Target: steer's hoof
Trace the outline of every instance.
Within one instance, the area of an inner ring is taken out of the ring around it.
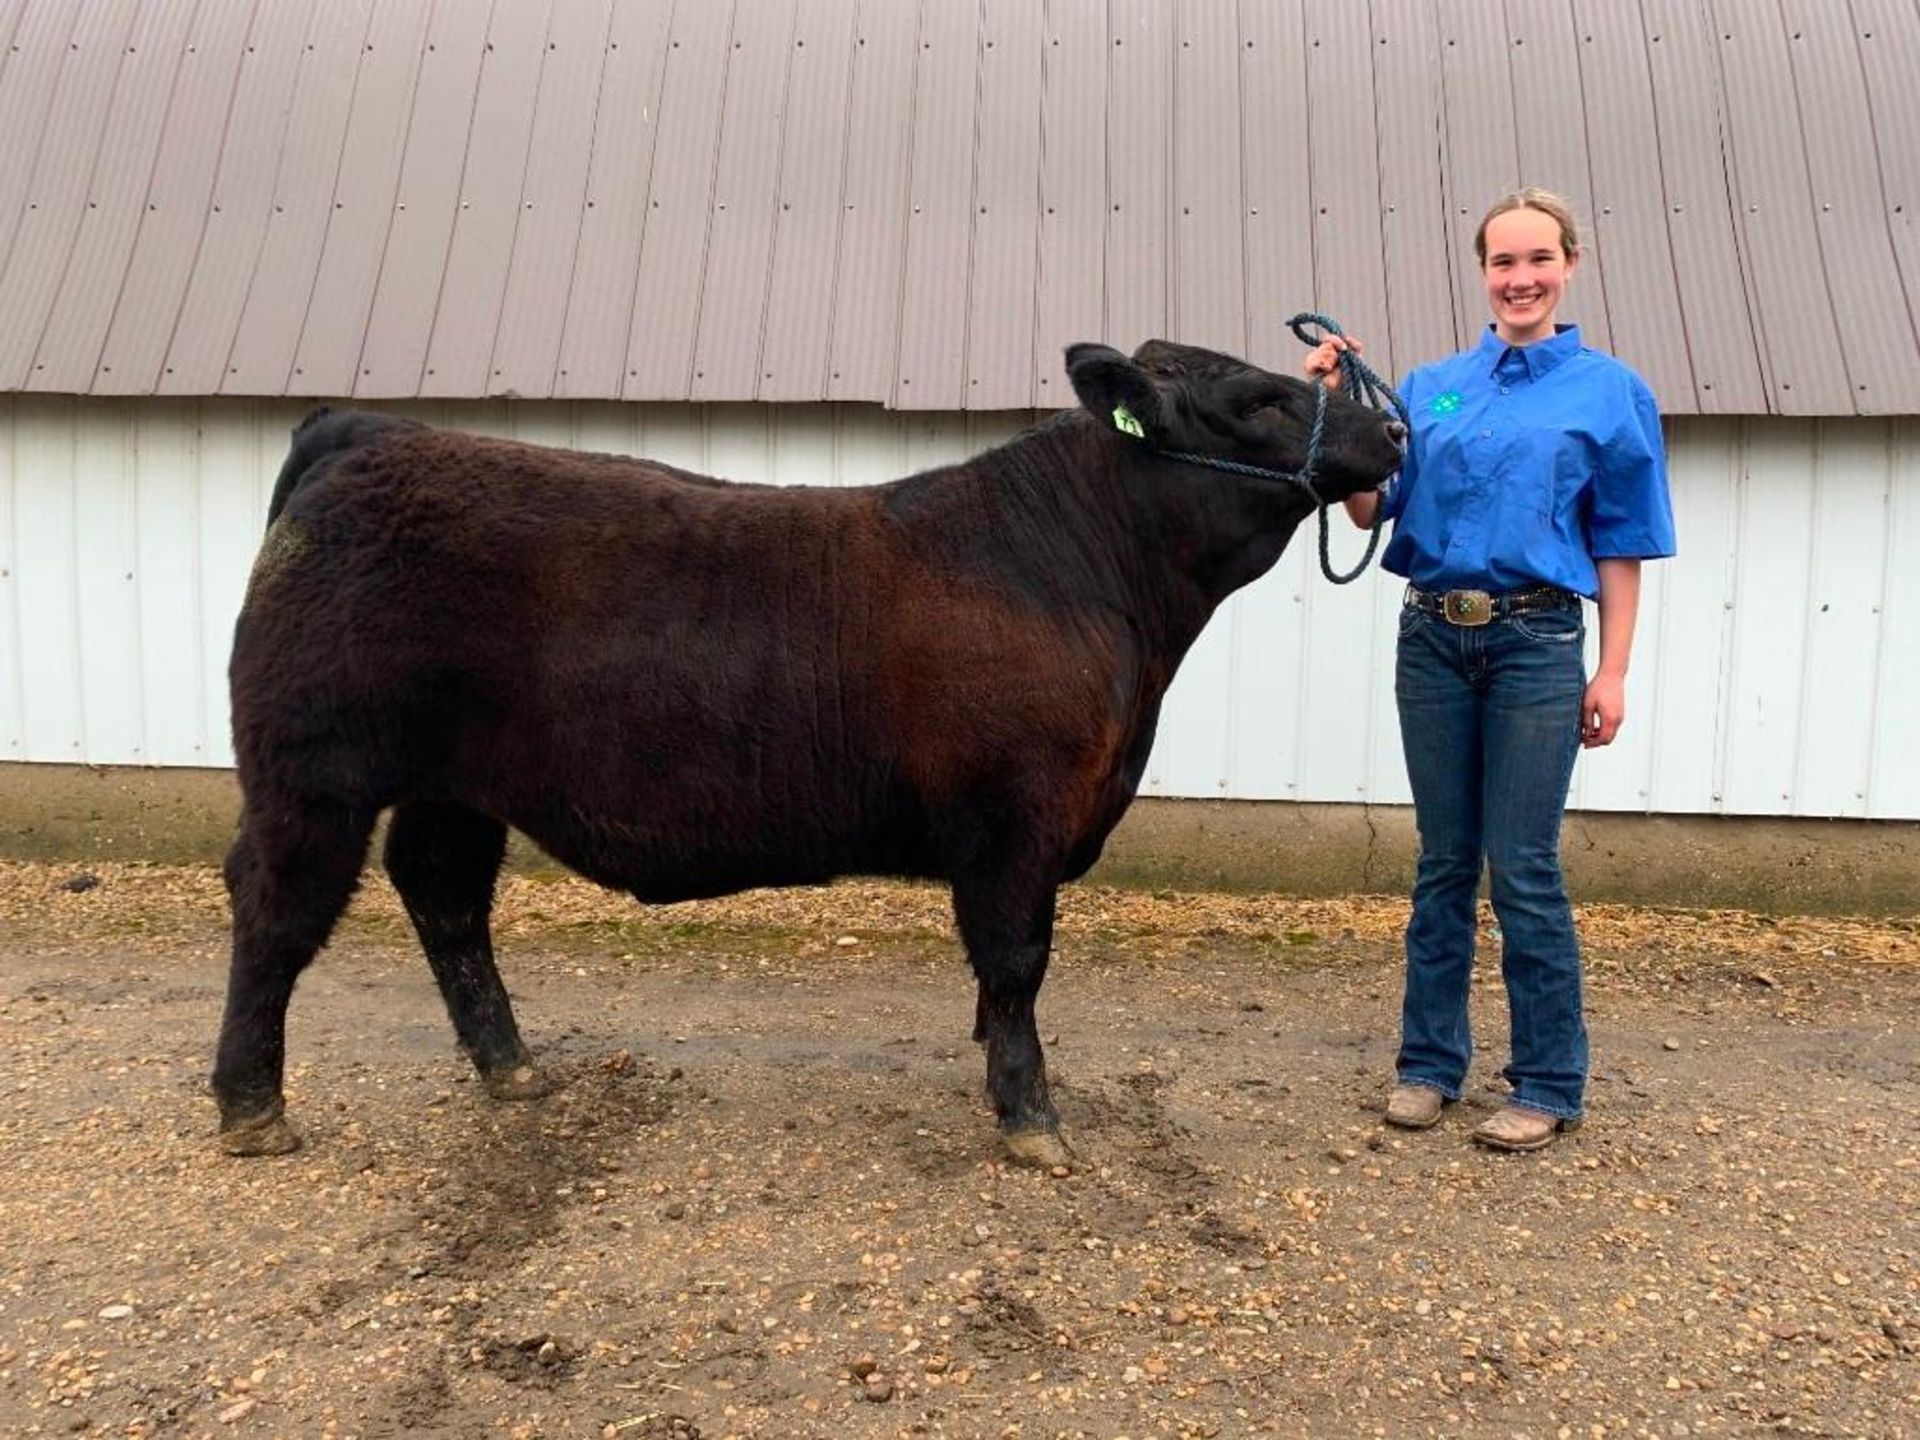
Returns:
[[[301,1143],[299,1135],[284,1118],[282,1113],[277,1110],[270,1113],[231,1123],[224,1123],[217,1138],[222,1151],[233,1156],[265,1156],[286,1154],[297,1150]]]
[[[1063,1167],[1072,1168],[1079,1158],[1056,1130],[1028,1129],[1002,1132],[1000,1139],[1003,1150],[1012,1162],[1020,1165],[1050,1170]]]
[[[485,1088],[493,1099],[505,1101],[527,1101],[545,1096],[555,1088],[548,1076],[529,1061],[512,1067],[483,1073],[482,1077]]]

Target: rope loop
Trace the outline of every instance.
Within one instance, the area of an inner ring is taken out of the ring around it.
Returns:
[[[1398,393],[1351,348],[1341,350],[1337,356],[1345,394],[1354,401],[1380,409],[1391,407],[1403,423],[1410,421],[1406,405]],[[1376,508],[1365,551],[1353,569],[1341,574],[1334,569],[1330,552],[1329,501],[1319,501],[1319,557],[1322,573],[1333,585],[1347,584],[1358,578],[1373,561],[1384,526],[1382,507]],[[1319,312],[1300,312],[1286,322],[1294,335],[1305,345],[1313,349],[1329,337],[1345,338],[1345,333],[1334,319]],[[1309,439],[1305,476],[1311,477],[1319,456],[1326,414],[1325,385],[1321,385],[1314,423]],[[1319,334],[1309,334],[1308,326],[1318,327]]]

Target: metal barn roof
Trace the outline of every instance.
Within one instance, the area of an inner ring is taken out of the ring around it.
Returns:
[[[1395,372],[1466,343],[1483,320],[1470,234],[1490,198],[1524,180],[1569,192],[1587,220],[1592,256],[1568,312],[1647,377],[1670,412],[1828,414],[1920,412],[1920,12],[1911,0],[1049,0],[0,0],[0,390],[82,393],[874,401],[905,409],[1045,408],[1067,402],[1060,347],[1076,339],[1169,336],[1293,365],[1284,316],[1311,307],[1338,315]]]

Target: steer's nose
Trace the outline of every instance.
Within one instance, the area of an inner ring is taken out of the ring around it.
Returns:
[[[1389,438],[1396,447],[1404,451],[1408,433],[1406,425],[1398,420],[1389,420],[1384,427]]]

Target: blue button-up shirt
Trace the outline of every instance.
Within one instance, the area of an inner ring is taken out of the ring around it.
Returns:
[[[1553,337],[1524,347],[1509,346],[1489,325],[1478,347],[1414,370],[1400,389],[1411,416],[1411,438],[1403,469],[1384,497],[1385,514],[1395,525],[1381,564],[1426,590],[1473,588],[1500,593],[1548,583],[1594,599],[1598,591],[1597,559],[1670,557],[1675,541],[1658,409],[1649,388],[1630,368],[1609,355],[1583,347],[1578,327],[1560,326]]]

